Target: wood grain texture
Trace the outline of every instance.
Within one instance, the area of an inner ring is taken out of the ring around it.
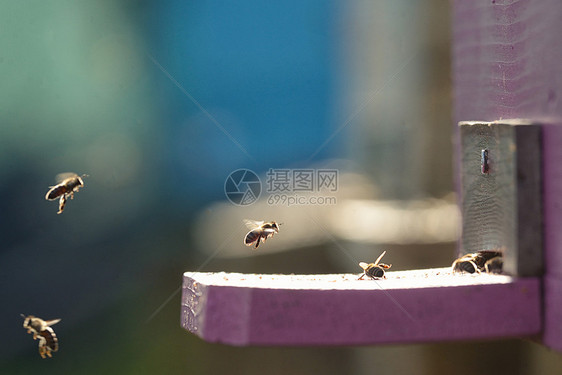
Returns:
[[[456,0],[453,4],[453,71],[455,106],[455,122],[474,120],[491,121],[508,118],[525,118],[542,119],[562,116],[562,44],[560,40],[562,33],[562,2],[555,0],[534,1],[530,0],[504,0],[472,1]]]
[[[511,275],[522,276],[540,276],[543,272],[542,209],[541,154],[541,126],[517,122],[498,121],[493,123],[481,123],[461,122],[461,184],[462,232],[460,254],[484,250],[502,249],[504,253],[504,271]],[[482,173],[481,157],[484,149],[488,157],[488,172]]]
[[[292,346],[315,345],[360,345],[477,339],[533,335],[539,332],[541,327],[540,296],[539,278],[518,279],[500,275],[485,275],[451,274],[450,268],[387,273],[387,280],[358,280],[357,274],[323,275],[267,275],[216,273],[184,273],[181,326],[208,341],[236,345],[269,345]]]

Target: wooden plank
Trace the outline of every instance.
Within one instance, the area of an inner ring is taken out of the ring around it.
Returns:
[[[480,250],[502,249],[504,253],[504,271],[512,275],[523,276],[540,276],[543,272],[541,155],[542,149],[541,126],[529,122],[504,120],[496,122],[460,122],[461,146],[461,206],[463,226],[460,253],[469,253]]]
[[[278,345],[291,346],[314,345],[361,345],[477,339],[532,335],[540,332],[541,324],[540,297],[540,282],[538,278],[514,278],[502,275],[469,275],[451,274],[450,268],[411,271],[387,272],[387,280],[358,280],[358,274],[314,275],[268,275],[217,273],[184,273],[181,325],[206,341],[237,345]]]

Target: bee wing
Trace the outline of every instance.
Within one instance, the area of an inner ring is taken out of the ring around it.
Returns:
[[[386,252],[387,251],[383,251],[383,253],[379,256],[375,262],[376,266],[378,264],[381,259],[382,259]]]
[[[61,173],[56,175],[55,179],[57,183],[57,184],[69,178],[75,177],[79,176],[75,173],[71,172],[64,172],[66,173]]]
[[[360,262],[359,265],[364,271],[369,265],[369,264],[364,262]]]
[[[264,221],[259,221],[248,219],[244,219],[244,224],[250,229],[254,229],[264,224]]]
[[[60,319],[53,319],[55,320],[51,320],[45,321],[45,322],[47,326],[51,326],[56,324],[62,320]]]

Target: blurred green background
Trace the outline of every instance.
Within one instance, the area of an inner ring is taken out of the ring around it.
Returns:
[[[216,201],[224,201],[224,180],[232,170],[245,167],[262,174],[270,168],[295,168],[337,159],[372,183],[380,199],[408,200],[423,197],[442,197],[453,191],[449,2],[444,0],[411,1],[297,1],[275,2],[247,1],[52,1],[0,2],[0,215],[1,316],[0,374],[179,374],[228,373],[233,374],[378,373],[557,373],[562,364],[560,356],[526,340],[359,348],[237,348],[205,343],[179,327],[180,295],[173,292],[180,286],[182,273],[191,270],[253,272],[359,272],[327,254],[325,246],[311,246],[250,258],[209,258],[194,245],[200,234],[194,229],[199,214]],[[63,318],[54,328],[60,340],[60,351],[51,359],[40,359],[36,344],[21,326],[20,313],[37,315],[45,319]],[[448,266],[454,255],[454,242],[432,247],[412,244],[394,249],[404,257],[403,268]],[[58,216],[56,203],[43,200],[57,173],[70,171],[89,174],[84,187]]]

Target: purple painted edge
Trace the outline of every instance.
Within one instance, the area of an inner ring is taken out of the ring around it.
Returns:
[[[199,311],[204,317],[199,316],[194,321],[201,326],[186,327],[207,341],[241,346],[250,345],[306,346],[311,345],[362,345],[462,340],[525,336],[541,333],[540,282],[537,278],[517,279],[513,283],[386,290],[353,290],[270,289],[208,285],[203,287],[198,301],[205,300],[205,307]],[[182,306],[182,311],[189,310],[190,306]]]
[[[182,327],[204,339],[211,342],[220,342],[222,336],[226,331],[233,338],[230,344],[235,345],[243,345],[247,342],[248,324],[250,313],[252,294],[250,288],[237,288],[225,286],[219,287],[198,282],[195,278],[184,276],[182,290],[181,316],[180,321]]]

